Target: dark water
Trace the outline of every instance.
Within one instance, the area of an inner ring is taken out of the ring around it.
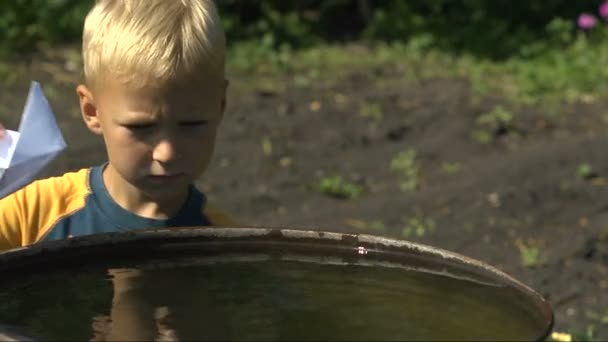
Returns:
[[[156,338],[191,340],[478,340],[531,340],[539,337],[544,323],[514,289],[490,283],[392,267],[279,260],[227,259],[214,261],[149,263],[127,268],[74,269],[61,273],[43,274],[15,280],[11,286],[0,289],[0,323],[19,327],[30,335],[42,339],[113,340],[152,340]]]

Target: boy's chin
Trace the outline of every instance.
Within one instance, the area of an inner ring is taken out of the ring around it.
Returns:
[[[181,195],[187,192],[191,182],[185,177],[158,178],[156,177],[146,177],[141,181],[140,181],[137,187],[144,192],[154,197],[160,196],[165,197],[173,197]]]
[[[185,200],[188,194],[188,189],[184,187],[179,188],[169,189],[155,189],[151,190],[147,189],[143,191],[150,200],[161,202],[168,202],[166,203]]]

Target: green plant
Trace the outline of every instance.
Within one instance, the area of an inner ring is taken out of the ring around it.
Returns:
[[[0,2],[0,55],[15,55],[25,51],[30,51],[41,46],[68,40],[74,40],[80,37],[85,15],[93,3],[93,0],[16,0]]]
[[[497,130],[503,128],[511,128],[513,119],[513,114],[500,105],[496,105],[493,110],[485,114],[479,116],[476,121],[478,125],[486,126],[494,130]]]
[[[572,336],[572,341],[591,342],[599,342],[600,340],[597,336],[595,332],[595,327],[592,325],[588,325],[586,330],[585,332],[577,333],[573,333]]]
[[[445,173],[452,174],[457,173],[461,171],[463,167],[461,163],[456,162],[454,163],[444,162],[441,164],[441,168]]]
[[[272,144],[271,140],[267,137],[264,137],[261,142],[262,152],[263,152],[265,156],[270,156],[272,153],[273,147],[272,149]]]
[[[390,167],[391,170],[396,172],[401,176],[400,189],[405,192],[415,191],[419,186],[421,175],[420,167],[416,159],[416,150],[410,149],[404,152],[401,152],[391,160]]]
[[[595,42],[582,35],[571,34],[574,38],[568,40],[567,34],[562,32],[544,42],[532,52],[498,61],[485,59],[471,54],[456,55],[429,45],[422,54],[413,42],[417,40],[413,38],[408,42],[377,42],[367,45],[320,44],[302,49],[294,49],[285,44],[276,48],[274,38],[259,38],[255,41],[233,42],[229,56],[229,67],[237,70],[285,73],[304,86],[309,85],[320,75],[335,82],[355,69],[381,67],[386,70],[402,69],[401,73],[411,79],[460,76],[470,80],[474,98],[480,99],[489,94],[501,94],[513,105],[525,104],[541,105],[549,110],[562,103],[577,101],[594,101],[608,91],[608,68],[596,68],[598,64],[608,64],[608,32],[607,27],[605,36]],[[504,106],[496,108],[480,116],[472,138],[485,143],[491,142],[495,134],[502,129],[512,134],[514,116]],[[372,113],[376,110],[371,107],[362,111]],[[555,26],[563,25],[557,21]]]
[[[540,253],[539,249],[535,247],[523,247],[520,252],[521,252],[521,256],[522,262],[525,267],[530,267],[538,265]]]
[[[382,120],[383,116],[383,113],[381,105],[377,103],[371,102],[363,102],[360,107],[359,111],[361,116],[367,118],[374,119],[372,120],[378,121]]]
[[[14,84],[18,79],[26,74],[22,67],[13,65],[12,64],[0,62],[0,84],[6,86],[10,86]]]
[[[583,179],[588,179],[593,178],[596,174],[593,169],[591,165],[588,163],[581,163],[583,164],[579,164],[576,170],[576,174],[578,178]]]
[[[410,236],[422,237],[430,233],[434,232],[436,227],[433,219],[429,217],[425,217],[419,214],[406,220],[406,224],[402,231],[402,235],[405,237],[412,237]]]
[[[516,240],[516,244],[520,252],[520,257],[523,267],[534,267],[540,264],[540,248],[536,246],[529,246],[525,244],[520,240]]]
[[[488,144],[492,142],[493,140],[493,134],[490,132],[484,129],[474,129],[471,135],[473,139],[474,139],[481,144]]]
[[[341,176],[332,176],[330,177],[325,177],[320,180],[316,186],[316,189],[321,192],[332,197],[344,199],[355,199],[359,198],[362,194],[364,189],[362,186],[345,181]]]
[[[515,103],[552,105],[575,101],[593,101],[608,91],[608,68],[597,68],[608,63],[608,25],[602,25],[591,32],[576,32],[574,24],[576,15],[590,6],[579,2],[552,2],[530,1],[508,5],[517,7],[517,20],[512,21],[503,14],[505,3],[471,0],[460,6],[453,6],[446,0],[427,2],[420,0],[405,3],[399,0],[374,1],[369,15],[361,25],[345,30],[335,18],[361,15],[354,1],[338,0],[334,1],[306,0],[291,3],[277,0],[244,1],[240,0],[218,1],[229,40],[228,64],[231,70],[258,72],[280,72],[291,76],[299,86],[307,86],[323,78],[335,80],[355,68],[382,67],[386,69],[397,66],[410,78],[462,76],[469,78],[476,99],[489,94],[502,94]],[[79,39],[85,14],[94,0],[13,0],[0,3],[0,53],[18,55],[41,46],[52,47],[59,43],[76,43]],[[483,143],[491,143],[494,130],[487,125],[480,125],[473,133],[473,138]],[[12,66],[0,69],[1,80],[8,83],[15,78]],[[347,37],[358,44],[335,44],[330,37]],[[470,25],[454,25],[464,14],[472,16]],[[508,124],[507,116],[496,115],[490,120],[501,125]],[[518,26],[524,18],[534,18],[534,27]],[[371,117],[379,117],[377,109],[372,107],[361,109]],[[499,36],[502,44],[492,44]],[[370,39],[361,43],[360,36]],[[503,56],[499,60],[487,56]],[[357,49],[354,55],[351,45]]]
[[[605,308],[603,312],[599,313],[593,312],[587,312],[587,317],[595,321],[600,324],[608,325],[608,308]]]
[[[500,105],[496,105],[490,112],[480,115],[476,120],[476,124],[477,128],[473,130],[472,137],[480,143],[485,144],[491,143],[494,139],[495,135],[510,132],[513,127],[513,114]]]

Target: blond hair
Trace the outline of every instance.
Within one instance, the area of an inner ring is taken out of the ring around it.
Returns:
[[[95,5],[88,14],[84,23],[82,49],[85,81],[90,87],[97,88],[109,75],[124,83],[134,86],[156,85],[160,86],[179,79],[197,77],[203,75],[224,75],[225,53],[225,35],[217,9],[212,0],[97,0]]]

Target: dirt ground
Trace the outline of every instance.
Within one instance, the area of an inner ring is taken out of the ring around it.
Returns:
[[[353,70],[348,77],[326,86],[319,82],[299,88],[287,77],[274,79],[282,86],[276,87],[242,76],[232,75],[228,109],[219,135],[214,163],[199,184],[212,200],[246,225],[267,226],[311,227],[328,230],[373,233],[402,239],[408,218],[421,217],[434,220],[435,230],[408,239],[458,252],[491,264],[523,281],[546,297],[555,309],[556,330],[583,332],[589,324],[595,324],[601,340],[608,338],[608,323],[601,325],[598,318],[608,313],[608,270],[608,179],[608,159],[604,154],[608,146],[605,100],[558,107],[551,111],[534,107],[513,107],[498,95],[475,101],[469,83],[463,79],[434,79],[413,82],[397,70]],[[40,56],[12,87],[3,87],[0,93],[0,118],[8,128],[16,129],[31,78],[40,81],[56,113],[69,148],[42,176],[52,175],[104,162],[104,152],[101,140],[87,132],[80,119],[74,90],[78,77],[77,72],[59,56]],[[493,109],[499,103],[514,113],[513,127],[496,131],[492,143],[482,144],[471,137],[478,116]],[[422,177],[418,191],[407,193],[399,188],[400,178],[389,166],[392,158],[411,147],[417,152]],[[324,176],[338,175],[365,188],[364,195],[360,199],[348,200],[330,197],[309,187]],[[522,245],[539,248],[540,253],[535,266],[523,266],[520,249]],[[585,179],[576,176],[577,166],[586,162],[592,165],[594,173]],[[361,105],[374,103],[376,118],[361,115]],[[383,223],[375,229],[363,227],[374,221]],[[446,173],[445,163],[461,166]]]

